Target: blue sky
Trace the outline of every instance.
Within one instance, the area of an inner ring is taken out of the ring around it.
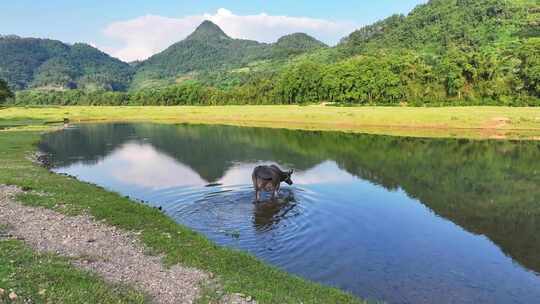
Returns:
[[[185,37],[201,19],[210,19],[222,27],[227,33],[236,38],[244,38],[270,42],[286,32],[304,31],[329,44],[334,44],[342,37],[359,26],[371,23],[395,13],[405,13],[426,0],[330,1],[288,1],[282,0],[264,1],[260,0],[244,1],[202,1],[158,0],[154,1],[130,0],[79,0],[50,0],[46,1],[24,0],[4,1],[0,6],[0,34],[14,34],[27,37],[40,37],[56,39],[71,43],[76,42],[86,42],[125,60],[141,59],[161,50],[169,44]],[[135,42],[135,36],[140,36],[139,40]],[[286,16],[291,18],[285,19],[280,17]],[[145,39],[153,41],[145,43]]]

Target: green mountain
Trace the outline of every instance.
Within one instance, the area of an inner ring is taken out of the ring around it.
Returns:
[[[293,34],[287,35],[280,38],[277,42],[272,45],[274,57],[280,58],[283,57],[287,57],[293,55],[298,55],[310,52],[314,50],[326,48],[327,45],[308,35],[304,33],[295,33]]]
[[[360,29],[343,39],[337,47],[307,54],[299,57],[286,67],[278,78],[273,99],[284,103],[325,102],[364,104],[455,104],[464,105],[477,104],[540,105],[540,5],[537,0],[432,0],[416,7],[408,16],[396,15]]]
[[[431,0],[426,3],[418,6],[406,16],[396,15],[357,30],[342,40],[339,47],[348,50],[351,54],[377,51],[383,49],[410,49],[428,51],[437,51],[444,50],[450,47],[460,47],[467,46],[479,48],[495,43],[499,43],[520,38],[539,36],[540,32],[538,21],[540,17],[538,0]]]
[[[195,74],[208,71],[226,71],[246,66],[251,63],[264,60],[282,59],[326,46],[322,43],[305,34],[294,34],[283,37],[274,44],[260,43],[252,40],[236,39],[231,38],[216,25],[210,21],[204,21],[195,31],[184,40],[174,44],[162,52],[151,57],[137,66],[137,72],[134,87],[145,87],[144,83],[152,85],[152,79],[173,79],[179,77],[181,81],[186,74]]]
[[[540,9],[536,0],[432,0],[416,7],[408,16],[396,15],[362,28],[345,37],[337,47],[330,48],[305,34],[294,34],[283,37],[273,44],[263,44],[251,41],[231,39],[213,23],[206,21],[189,37],[140,65],[133,88],[140,88],[155,85],[157,79],[168,79],[168,84],[193,78],[204,84],[226,90],[237,88],[238,96],[231,99],[245,98],[267,102],[294,103],[330,101],[344,103],[427,103],[431,102],[533,104],[540,94],[540,74],[538,67]],[[146,81],[146,86],[137,85]]]
[[[123,90],[127,88],[133,73],[132,69],[129,65],[102,52],[97,49],[86,44],[79,43],[70,45],[55,40],[30,38],[22,38],[15,36],[0,36],[0,79],[5,79],[11,88],[18,90],[30,88],[41,88],[70,89],[74,88],[89,89]]]

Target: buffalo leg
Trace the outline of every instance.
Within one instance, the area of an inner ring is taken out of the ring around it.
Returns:
[[[278,197],[279,195],[280,185],[278,184],[275,189],[273,193],[273,198]]]

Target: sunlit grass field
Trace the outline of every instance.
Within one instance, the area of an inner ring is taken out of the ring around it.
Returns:
[[[312,106],[289,106],[273,105],[269,106],[216,106],[212,107],[194,106],[162,107],[145,106],[109,107],[76,106],[60,107],[14,107],[0,109],[0,128],[28,125],[38,126],[53,122],[59,122],[68,117],[71,122],[122,121],[154,121],[176,123],[199,123],[315,130],[338,130],[363,133],[421,137],[499,138],[522,139],[540,139],[540,108],[498,107],[432,107],[428,108],[416,107],[340,107],[316,105]]]

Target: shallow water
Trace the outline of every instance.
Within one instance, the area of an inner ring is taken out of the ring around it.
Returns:
[[[68,174],[163,208],[168,215],[220,244],[245,250],[285,270],[315,281],[341,288],[362,297],[382,300],[392,303],[539,303],[540,296],[540,143],[519,142],[419,139],[323,132],[311,132],[218,126],[139,124],[99,124],[79,126],[46,135],[40,145],[42,150],[52,154],[53,171]],[[251,171],[257,164],[272,164],[296,169],[291,187],[283,185],[278,199],[272,202],[267,194],[263,203],[254,204],[254,192],[251,186]]]

